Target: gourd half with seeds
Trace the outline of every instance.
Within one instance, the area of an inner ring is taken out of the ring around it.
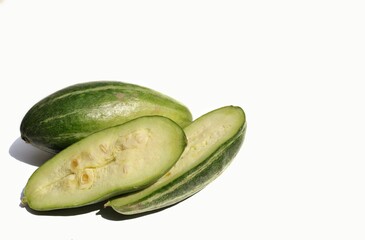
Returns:
[[[192,116],[188,108],[183,105],[176,100],[163,94],[148,88],[128,83],[113,81],[91,81],[70,86],[55,92],[37,103],[26,113],[21,123],[20,130],[22,139],[38,148],[50,152],[56,153],[70,145],[93,133],[103,129],[118,125],[141,116],[156,115],[164,116],[173,120],[183,128],[192,122]]]
[[[231,106],[227,106],[208,113],[200,117],[187,127],[184,130],[188,140],[188,145],[180,158],[177,162],[167,173],[151,186],[136,192],[115,198],[105,204],[105,206],[109,206],[119,213],[128,215],[146,212],[155,210],[170,206],[183,200],[191,196],[201,190],[220,175],[233,159],[239,150],[244,139],[246,128],[246,121],[244,111],[239,107]]]
[[[186,137],[181,127],[168,118],[160,116],[145,116],[130,121],[121,125],[106,129],[93,134],[68,147],[56,155],[41,166],[34,172],[28,181],[23,193],[22,203],[35,210],[48,210],[77,207],[92,204],[126,192],[136,191],[153,183],[166,173],[178,160],[186,145]]]

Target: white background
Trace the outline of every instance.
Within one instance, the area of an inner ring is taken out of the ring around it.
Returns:
[[[0,0],[1,149],[0,200],[2,225],[0,239],[64,239],[68,240],[95,239],[211,239],[365,239],[365,86],[365,1],[310,0],[306,1],[189,1],[156,1],[66,0],[61,1],[37,0]],[[106,210],[99,212],[98,207],[44,214],[38,214],[19,207],[21,192],[32,172],[50,156],[23,143],[19,138],[19,127],[23,116],[32,105],[52,92],[75,83],[103,79],[125,81],[149,87],[173,97],[189,107],[195,118],[213,109],[227,105],[240,105],[246,112],[248,124],[246,139],[238,155],[223,174],[202,191],[178,205],[156,213],[135,217],[125,217]]]

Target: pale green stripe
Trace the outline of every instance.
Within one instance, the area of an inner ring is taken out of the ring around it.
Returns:
[[[39,122],[40,124],[42,123],[46,123],[55,119],[57,119],[65,117],[69,115],[75,114],[80,112],[80,110],[75,111],[71,112],[65,114],[56,116],[50,117]]]

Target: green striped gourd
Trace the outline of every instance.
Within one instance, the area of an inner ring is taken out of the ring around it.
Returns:
[[[50,152],[57,152],[91,134],[106,128],[118,125],[141,116],[158,115],[172,119],[182,127],[185,127],[192,122],[192,116],[188,108],[172,98],[148,88],[132,84],[114,81],[94,81],[74,85],[67,87],[56,92],[43,99],[34,105],[26,114],[21,123],[20,130],[22,139],[41,149]]]

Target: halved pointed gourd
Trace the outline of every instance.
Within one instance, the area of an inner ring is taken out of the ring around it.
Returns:
[[[110,206],[116,211],[122,214],[128,215],[146,212],[155,210],[170,206],[183,200],[191,196],[201,190],[220,175],[226,168],[236,155],[240,148],[244,139],[246,128],[246,121],[244,111],[239,107],[231,106],[227,106],[208,113],[200,117],[187,127],[184,130],[188,140],[188,145],[180,158],[174,166],[165,175],[152,185],[140,191],[118,197],[106,203],[105,206]]]
[[[136,191],[153,183],[166,173],[178,160],[186,145],[186,138],[184,132],[176,123],[169,119],[161,116],[149,116],[135,119],[124,124],[97,132],[81,140],[62,151],[38,168],[29,179],[24,191],[23,204],[27,204],[31,208],[39,211],[77,207],[92,204],[126,192]]]

